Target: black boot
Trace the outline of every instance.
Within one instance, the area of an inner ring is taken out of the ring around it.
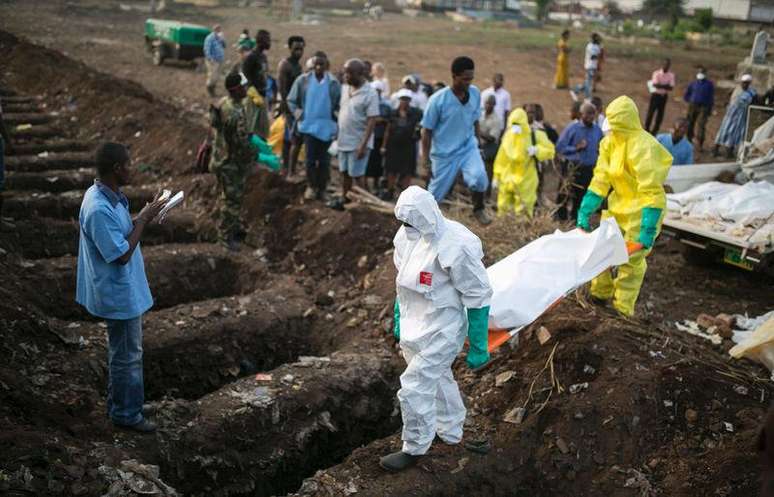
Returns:
[[[488,225],[492,222],[491,218],[488,214],[485,209],[484,200],[484,192],[473,192],[472,197],[474,205],[474,216],[480,224],[484,225]]]
[[[398,451],[383,457],[380,459],[379,464],[382,468],[390,472],[398,472],[409,468],[415,465],[421,456],[414,456],[401,451]]]

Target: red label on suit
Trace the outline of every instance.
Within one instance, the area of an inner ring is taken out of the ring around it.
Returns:
[[[420,272],[420,274],[419,281],[421,285],[431,286],[432,284],[432,273],[430,272]]]

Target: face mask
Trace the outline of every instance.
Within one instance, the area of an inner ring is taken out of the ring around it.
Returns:
[[[404,229],[407,237],[410,241],[414,241],[418,240],[421,236],[421,232],[417,229],[413,227],[404,226]]]
[[[522,130],[521,126],[517,124],[513,124],[511,128],[511,132],[515,134],[521,134]]]
[[[696,78],[696,79],[700,80],[704,80],[706,77],[704,73],[697,73]]]
[[[603,122],[601,129],[604,134],[605,132],[605,134],[611,131],[611,128],[609,120],[605,119]]]

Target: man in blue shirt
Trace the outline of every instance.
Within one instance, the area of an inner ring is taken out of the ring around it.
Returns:
[[[434,93],[428,102],[421,124],[422,128],[422,151],[425,163],[430,167],[433,175],[427,188],[439,204],[451,189],[460,171],[465,183],[472,192],[474,207],[474,215],[481,224],[490,224],[491,220],[484,207],[484,195],[488,186],[488,178],[479,149],[479,137],[478,122],[481,112],[481,101],[479,89],[472,85],[475,66],[473,60],[467,57],[458,57],[451,63],[452,85]]]
[[[592,177],[599,153],[599,144],[605,135],[596,123],[596,107],[589,102],[581,104],[580,113],[580,120],[571,124],[563,130],[556,145],[556,151],[563,156],[573,174],[571,188],[570,199],[572,203],[571,218],[577,220],[578,211],[582,199],[585,194]],[[561,205],[557,215],[558,219],[567,219],[566,205]]]
[[[207,91],[211,97],[215,97],[215,89],[219,76],[222,65],[224,61],[224,54],[226,43],[222,31],[221,26],[216,24],[213,28],[212,32],[205,38],[203,48],[205,59],[205,63],[207,70]]]
[[[695,79],[687,88],[684,95],[684,101],[688,103],[688,109],[687,118],[688,122],[686,136],[691,143],[696,137],[700,151],[703,146],[705,138],[706,124],[714,105],[714,85],[707,77],[707,71],[704,67],[700,67]],[[698,123],[698,132],[695,128]]]
[[[341,85],[328,71],[329,61],[325,52],[316,52],[312,60],[313,70],[297,77],[291,88],[287,101],[289,109],[293,114],[298,124],[298,130],[303,137],[306,157],[307,185],[304,195],[305,200],[325,200],[326,191],[330,175],[330,157],[328,150],[337,133],[337,118],[341,94]]]
[[[672,166],[693,164],[693,145],[685,138],[688,127],[688,121],[684,118],[678,118],[675,123],[671,133],[662,133],[657,136],[657,140],[670,152],[673,157]]]
[[[167,201],[160,197],[145,206],[134,220],[130,217],[128,200],[119,188],[128,183],[130,175],[128,150],[121,144],[105,143],[96,152],[97,179],[84,195],[79,216],[80,227],[76,301],[85,307],[90,314],[106,320],[108,333],[108,364],[109,374],[107,404],[108,413],[114,425],[145,433],[154,432],[157,426],[143,417],[144,387],[143,378],[141,317],[153,304],[146,276],[139,242],[145,228],[160,212]]]

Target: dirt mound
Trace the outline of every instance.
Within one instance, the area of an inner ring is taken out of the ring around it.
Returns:
[[[59,128],[77,129],[77,137],[82,139],[115,141],[129,145],[133,151],[133,161],[142,171],[170,175],[190,171],[194,162],[196,148],[207,132],[201,117],[181,110],[155,97],[139,84],[105,74],[72,59],[57,51],[30,44],[5,31],[0,31],[0,49],[3,53],[4,81],[13,88],[24,88],[25,93],[42,95],[46,111],[57,113]]]
[[[756,495],[759,475],[755,442],[761,421],[774,391],[761,368],[747,363],[731,363],[727,357],[681,336],[650,331],[635,322],[624,321],[607,312],[566,301],[541,322],[553,337],[542,347],[530,329],[523,333],[518,348],[504,351],[484,376],[472,375],[459,360],[454,372],[467,398],[466,439],[489,439],[492,449],[486,456],[437,443],[418,468],[399,475],[386,475],[377,465],[378,457],[401,446],[396,435],[354,452],[344,464],[318,474],[306,482],[299,495],[341,495],[346,488],[357,489],[359,495],[406,495],[439,496],[466,495],[606,495],[681,496],[710,495],[739,496]]]

